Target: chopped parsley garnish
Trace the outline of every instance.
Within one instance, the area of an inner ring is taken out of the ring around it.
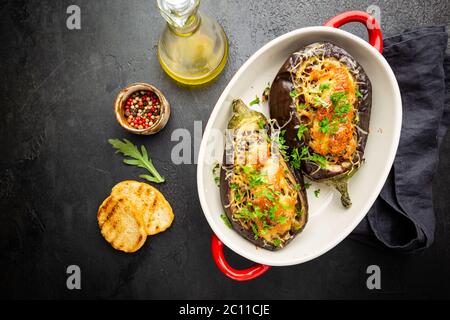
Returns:
[[[277,238],[275,240],[274,238],[272,242],[275,247],[279,247],[281,244],[281,240]]]
[[[260,103],[260,100],[258,96],[255,96],[257,97],[248,104],[251,106],[256,105]]]
[[[327,133],[329,130],[329,121],[327,117],[324,118],[319,122],[320,130],[322,133]]]
[[[232,227],[231,223],[229,219],[225,214],[221,214],[221,216],[220,216],[223,221],[225,225],[231,229],[232,229]]]
[[[259,172],[255,170],[255,172],[251,173],[249,176],[249,187],[251,188],[262,185],[266,183],[267,183],[266,178],[266,174],[262,172]]]
[[[292,89],[294,90],[290,91],[290,95],[292,98],[296,98],[298,95],[298,93],[296,89]]]
[[[341,101],[348,98],[345,92],[333,92],[335,93],[331,94],[330,99],[334,105],[338,104]]]
[[[301,156],[299,153],[299,152],[298,148],[294,148],[291,154],[290,161],[290,163],[294,169],[300,169],[301,165]]]
[[[278,221],[281,225],[282,224],[286,223],[287,218],[284,216],[282,215],[278,217]]]
[[[320,189],[316,189],[314,192],[315,197],[318,198],[319,198],[320,193]]]
[[[307,132],[307,128],[304,124],[300,124],[298,129],[297,132],[297,138],[300,142],[302,139],[303,135],[306,130]]]
[[[322,91],[326,90],[330,88],[330,83],[323,83],[319,86],[319,90]]]
[[[307,182],[304,183],[306,189],[309,189],[311,187],[311,183]]]
[[[297,105],[297,109],[303,110],[303,109],[307,108],[307,105],[303,103],[301,103]]]
[[[251,224],[252,229],[254,236],[254,238],[256,241],[259,237],[259,235],[257,227],[255,224]]]
[[[230,186],[231,189],[234,190],[238,190],[239,189],[239,185],[236,183],[231,183]]]
[[[327,165],[327,161],[325,157],[322,156],[315,153],[311,155],[307,146],[303,146],[300,152],[298,148],[294,148],[291,154],[290,160],[290,164],[296,169],[299,169],[301,165],[302,160],[306,161],[310,161],[314,162],[323,168]]]
[[[269,216],[269,217],[273,222],[275,219],[275,214],[278,210],[278,206],[275,205],[271,207],[268,212]]]
[[[355,93],[356,97],[361,98],[363,97],[363,95],[360,91],[359,88],[356,88],[356,89]]]
[[[260,129],[264,129],[266,124],[266,123],[267,122],[262,119],[261,118],[258,122],[258,125]]]
[[[216,162],[213,167],[212,170],[212,174],[216,185],[219,186],[220,182],[220,164],[217,162]]]
[[[275,200],[274,194],[271,190],[267,189],[263,189],[262,191],[257,194],[257,197],[262,197],[262,196],[266,197],[269,201],[274,202]]]
[[[290,148],[286,145],[286,141],[285,136],[286,130],[281,130],[277,137],[277,135],[274,136],[276,137],[278,141],[276,141],[278,145],[279,151],[283,157],[286,161],[290,161],[287,159],[289,158],[287,152],[288,148]]]
[[[336,105],[334,109],[336,116],[341,117],[350,111],[351,107],[352,106],[348,103],[343,103],[345,104]]]

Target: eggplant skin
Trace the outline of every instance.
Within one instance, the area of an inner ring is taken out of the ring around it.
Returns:
[[[303,204],[305,209],[303,213],[304,215],[304,221],[303,226],[299,229],[295,235],[294,235],[284,243],[283,247],[278,247],[265,242],[262,238],[255,239],[253,232],[244,228],[241,224],[232,217],[232,212],[229,206],[231,190],[230,183],[226,178],[226,170],[232,169],[232,165],[228,165],[227,167],[222,166],[220,172],[220,190],[221,200],[226,214],[234,230],[242,236],[258,247],[260,247],[272,251],[277,251],[282,249],[294,239],[297,235],[303,231],[308,221],[308,206],[306,189],[303,176],[301,172],[292,168],[287,162],[287,166],[297,182],[300,186],[299,193],[299,204]],[[223,161],[225,164],[225,155]]]
[[[303,214],[301,222],[301,226],[289,239],[284,242],[283,246],[275,246],[265,241],[260,237],[256,239],[252,231],[245,228],[240,224],[238,219],[234,219],[230,204],[232,191],[231,186],[231,182],[226,177],[227,173],[234,168],[235,163],[230,163],[224,151],[223,161],[220,171],[220,191],[221,201],[226,215],[231,223],[233,229],[239,234],[257,246],[272,251],[276,251],[282,249],[297,235],[302,232],[306,225],[308,220],[308,205],[306,189],[302,172],[297,170],[294,170],[290,164],[282,159],[280,159],[289,171],[292,176],[299,187],[297,191],[298,197],[297,206],[301,206]],[[240,100],[235,100],[233,103],[234,117],[229,121],[228,129],[237,129],[250,122],[254,122],[262,119],[267,120],[261,113],[247,109],[249,108]],[[270,126],[266,123],[264,128],[270,136]]]
[[[357,98],[355,106],[359,120],[358,125],[366,134],[357,129],[357,139],[358,143],[355,155],[361,160],[358,164],[344,167],[342,166],[338,169],[330,170],[326,168],[319,168],[314,162],[308,161],[302,161],[302,171],[311,179],[317,181],[323,181],[335,179],[345,179],[347,175],[353,175],[359,167],[364,157],[364,151],[368,137],[372,96],[372,89],[370,81],[360,64],[349,54],[343,49],[329,42],[316,42],[305,47],[291,54],[281,68],[275,78],[272,84],[269,95],[269,106],[271,118],[276,119],[280,126],[285,126],[286,132],[285,136],[287,145],[291,148],[301,148],[306,142],[297,140],[297,129],[300,124],[300,121],[297,116],[291,116],[292,113],[296,114],[296,107],[290,93],[294,89],[294,85],[292,81],[292,74],[297,72],[298,68],[306,58],[303,53],[307,51],[312,55],[323,56],[326,58],[335,58],[345,65],[357,83],[362,96]]]

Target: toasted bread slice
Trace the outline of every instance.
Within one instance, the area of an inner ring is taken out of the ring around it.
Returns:
[[[113,196],[121,197],[125,197],[132,202],[136,210],[136,217],[142,224],[146,228],[149,223],[149,218],[153,207],[157,197],[159,191],[147,184],[135,181],[128,180],[119,183],[113,187],[111,194]]]
[[[103,236],[115,249],[129,253],[137,251],[145,243],[147,236],[144,226],[140,220],[136,218],[138,215],[132,202],[123,197],[108,196],[99,208],[97,216],[100,229]]]
[[[162,194],[158,192],[157,198],[150,214],[146,219],[146,230],[148,235],[154,235],[164,231],[170,227],[174,219],[173,211],[169,203]]]
[[[154,235],[167,229],[172,223],[174,216],[172,209],[170,205],[165,198],[162,193],[155,188],[145,183],[128,180],[120,183],[113,187],[112,191],[112,195],[126,197],[136,205],[136,208],[139,213],[137,218],[142,222],[148,235]]]

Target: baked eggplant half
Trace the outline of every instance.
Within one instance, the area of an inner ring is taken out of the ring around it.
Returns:
[[[286,143],[289,147],[291,165],[297,170],[301,169],[307,178],[332,185],[340,192],[342,204],[346,207],[352,206],[347,187],[348,180],[360,167],[363,161],[364,151],[368,135],[371,106],[371,83],[363,69],[357,61],[343,49],[331,43],[325,42],[317,42],[309,45],[291,55],[281,68],[272,84],[269,95],[269,105],[271,118],[276,119],[286,130]]]
[[[233,228],[241,235],[256,245],[269,250],[278,250],[285,247],[304,228],[307,221],[308,209],[305,186],[301,172],[293,170],[278,150],[278,135],[270,135],[275,131],[262,113],[250,109],[240,100],[232,101],[233,115],[228,124],[227,137],[223,163],[221,167],[220,178],[221,199],[226,214]]]

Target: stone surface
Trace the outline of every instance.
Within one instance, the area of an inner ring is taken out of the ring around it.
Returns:
[[[269,40],[297,28],[320,24],[339,12],[353,9],[366,10],[372,1],[307,1],[303,0],[281,1],[202,1],[202,9],[217,18],[226,31],[230,42],[230,57],[223,74],[213,83],[201,89],[180,88],[165,76],[156,59],[156,42],[164,23],[156,9],[156,1],[144,0],[11,1],[1,0],[0,5],[1,74],[2,120],[0,135],[0,277],[0,296],[10,298],[238,298],[422,298],[447,297],[450,289],[450,215],[450,186],[450,136],[444,140],[434,193],[438,225],[435,244],[428,250],[418,255],[404,255],[365,246],[348,239],[326,254],[313,261],[297,266],[275,268],[257,280],[245,283],[238,283],[225,278],[215,266],[210,253],[211,230],[202,213],[197,195],[195,165],[174,165],[170,160],[172,130],[183,127],[193,132],[194,121],[202,121],[204,126],[217,99],[229,80],[248,57]],[[136,143],[145,143],[157,167],[168,180],[160,189],[172,204],[176,217],[172,229],[149,240],[137,254],[127,255],[114,250],[101,238],[96,219],[97,208],[115,183],[138,176],[140,170],[124,166],[108,144],[107,138],[131,138]],[[165,130],[153,137],[139,137],[126,134],[114,120],[113,101],[116,93],[127,83],[143,81],[156,85],[167,95],[172,105],[172,117]],[[381,9],[381,22],[384,34],[388,36],[414,26],[436,24],[450,25],[450,3],[446,1],[385,1],[375,2]],[[382,290],[369,291],[366,287],[366,267],[372,264],[380,265],[382,272]],[[73,264],[80,265],[82,272],[82,290],[66,290],[66,267]],[[81,30],[69,31],[66,27],[66,9],[72,3],[81,7]],[[228,251],[227,256],[235,267],[247,267],[249,262]],[[363,37],[367,36],[362,26],[352,25],[343,28]]]

